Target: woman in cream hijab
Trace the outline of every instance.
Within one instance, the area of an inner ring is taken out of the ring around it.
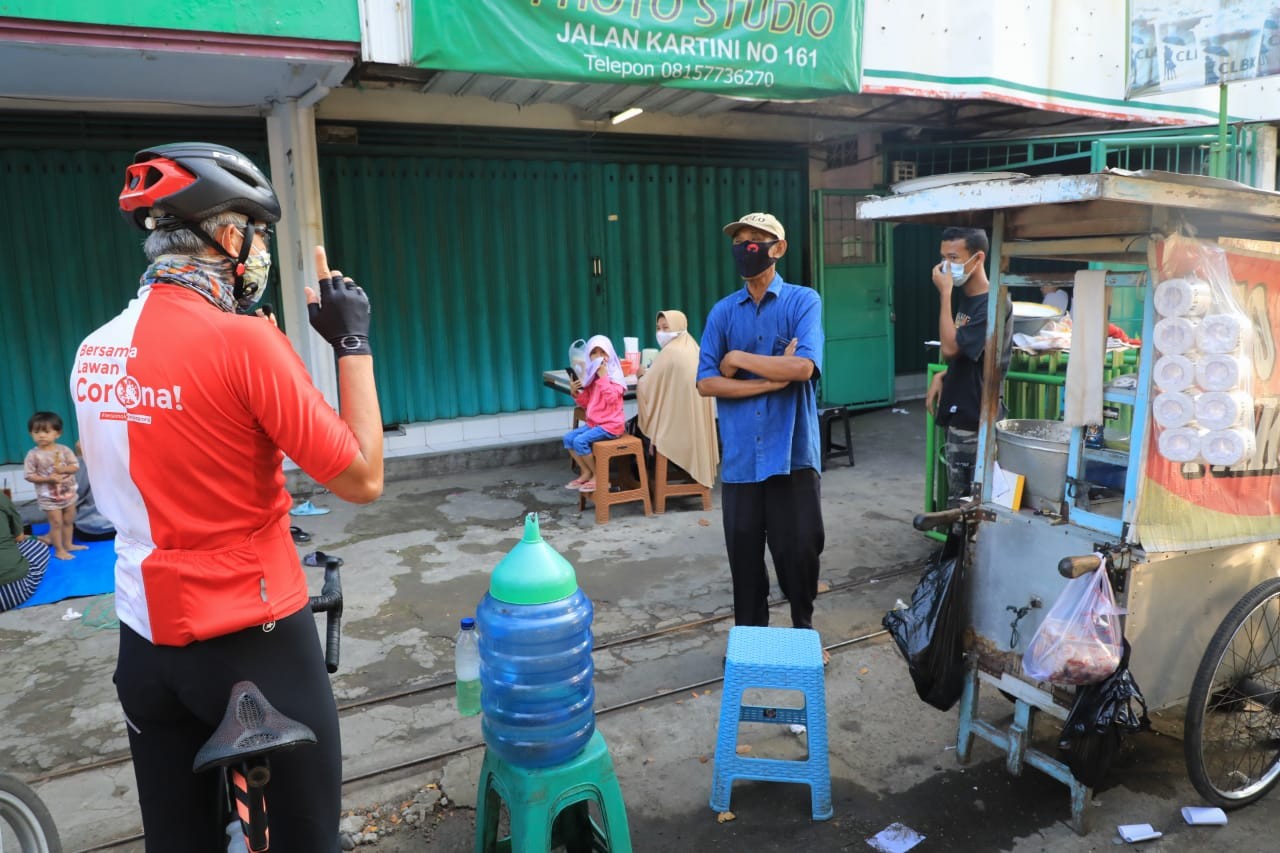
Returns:
[[[688,334],[688,323],[685,314],[677,310],[666,310],[657,314],[658,339],[661,350],[653,363],[640,378],[637,385],[638,427],[651,440],[651,446],[702,485],[710,487],[714,484],[719,457],[713,400],[700,395],[695,384],[700,352],[699,344]]]

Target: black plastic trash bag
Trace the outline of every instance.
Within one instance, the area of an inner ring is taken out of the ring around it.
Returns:
[[[949,710],[959,698],[963,690],[965,671],[961,638],[963,611],[962,587],[964,574],[965,536],[952,532],[941,549],[933,556],[913,593],[909,607],[888,611],[882,621],[883,627],[890,632],[907,662],[918,695],[925,702],[941,710]]]
[[[1150,729],[1146,702],[1129,669],[1131,646],[1124,640],[1121,662],[1115,672],[1099,683],[1078,688],[1075,701],[1060,735],[1059,747],[1065,754],[1065,763],[1079,782],[1093,789],[1103,781],[1119,748],[1122,736]]]

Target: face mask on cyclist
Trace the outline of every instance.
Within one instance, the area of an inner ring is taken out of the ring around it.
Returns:
[[[237,292],[236,307],[242,313],[251,313],[264,296],[268,277],[272,261],[270,253],[265,251],[251,253],[245,261],[241,287]]]

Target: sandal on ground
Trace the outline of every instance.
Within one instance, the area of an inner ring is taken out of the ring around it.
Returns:
[[[291,526],[290,531],[294,542],[300,544],[310,541],[312,537],[311,534],[303,530],[297,526]]]
[[[580,490],[581,486],[587,482],[587,480],[581,478],[577,478],[565,484],[565,489],[576,490]]]
[[[290,509],[290,514],[294,516],[310,516],[323,515],[332,511],[328,508],[316,507],[310,499]]]
[[[596,484],[594,480],[590,480],[585,482],[579,487],[579,491],[583,493],[593,493],[596,489]]]
[[[309,566],[327,566],[328,560],[335,560],[340,568],[344,563],[343,559],[334,555],[330,555],[318,550],[307,554],[302,559],[303,564]]]

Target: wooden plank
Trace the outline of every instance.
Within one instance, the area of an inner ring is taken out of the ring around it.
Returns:
[[[1075,203],[1043,205],[1010,211],[1008,218],[1011,238],[1017,240],[1048,238],[1127,236],[1149,233],[1152,219],[1152,207],[1137,204],[1095,200]]]
[[[1125,256],[1136,256],[1145,261],[1147,246],[1147,233],[1137,233],[1117,236],[1051,240],[1042,240],[1031,242],[1007,242],[1005,248],[1005,257],[1072,258],[1076,256],[1085,256],[1089,258],[1102,255]]]

